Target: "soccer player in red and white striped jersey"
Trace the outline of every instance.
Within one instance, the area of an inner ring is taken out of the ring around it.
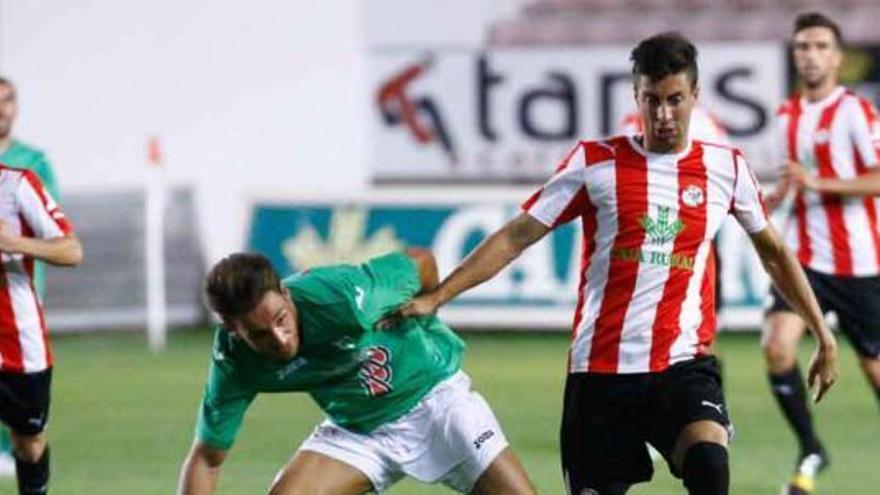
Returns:
[[[70,223],[33,171],[0,165],[0,290],[0,421],[10,427],[20,493],[35,494],[46,493],[49,476],[49,453],[44,429],[48,418],[51,375],[53,358],[41,302],[33,283],[34,261],[38,259],[56,265],[73,266],[82,260],[82,249]]]
[[[757,184],[742,154],[734,148],[688,139],[689,118],[699,92],[695,47],[678,33],[666,33],[645,40],[632,51],[635,98],[646,128],[643,136],[579,142],[544,186],[522,204],[523,212],[485,240],[434,292],[412,299],[389,318],[429,314],[461,292],[492,277],[528,247],[559,225],[578,218],[584,229],[580,284],[573,322],[561,436],[562,461],[568,493],[623,494],[633,484],[651,479],[653,468],[644,442],[654,445],[692,494],[728,494],[729,482],[727,449],[729,423],[717,362],[709,353],[715,331],[710,243],[728,212],[747,230],[769,274],[812,327],[819,343],[810,376],[819,382],[818,398],[832,385],[836,375],[836,344],[825,324],[801,267],[765,217]]]
[[[794,200],[785,234],[786,240],[805,269],[823,311],[836,313],[841,327],[857,352],[862,367],[880,400],[880,229],[876,197],[880,192],[880,125],[875,108],[870,102],[838,84],[838,74],[843,56],[840,28],[823,14],[811,13],[799,16],[794,26],[793,59],[803,89],[783,104],[777,116],[778,134],[785,166],[780,185],[767,199],[774,207],[790,192],[794,191]],[[828,463],[828,456],[815,431],[805,396],[803,381],[797,365],[797,346],[804,332],[804,323],[775,289],[770,296],[762,345],[767,364],[772,391],[799,441],[800,450],[794,475],[787,487],[787,494],[799,495],[813,491],[815,477]]]

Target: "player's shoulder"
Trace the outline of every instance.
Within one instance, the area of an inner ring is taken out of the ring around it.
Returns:
[[[22,162],[30,163],[45,160],[46,153],[41,149],[26,142],[14,139],[10,148],[10,152],[14,152]]]
[[[26,178],[31,181],[38,180],[38,176],[31,169],[23,167],[11,165],[7,163],[0,162],[0,172],[2,172],[6,180],[20,181]]]
[[[347,300],[351,291],[346,289],[352,285],[353,278],[357,277],[358,266],[349,264],[334,264],[307,269],[287,277],[282,281],[282,285],[288,289],[296,304],[308,303],[313,306],[320,306],[333,305]]]
[[[786,117],[791,115],[798,111],[800,104],[800,93],[794,93],[784,100],[777,109],[776,114],[777,117]]]
[[[629,137],[625,135],[616,135],[600,139],[588,140],[581,140],[578,147],[584,155],[584,162],[587,167],[605,162],[614,161],[622,147],[628,146]]]
[[[842,100],[841,104],[853,114],[860,117],[862,116],[866,117],[870,120],[877,119],[877,111],[873,102],[869,99],[856,93],[852,90],[847,88],[842,96]]]

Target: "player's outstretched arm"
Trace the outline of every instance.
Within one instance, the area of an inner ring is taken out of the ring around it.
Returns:
[[[214,448],[200,441],[196,440],[182,466],[178,487],[178,495],[210,495],[214,493],[222,464],[225,459],[227,451]]]
[[[876,167],[871,167],[869,172],[852,178],[843,179],[833,178],[822,178],[816,177],[805,171],[803,167],[798,164],[791,164],[792,169],[791,173],[797,186],[823,193],[844,196],[875,196],[880,195],[880,170]]]
[[[768,224],[763,230],[751,235],[752,241],[767,273],[776,287],[790,305],[805,322],[817,341],[817,350],[811,361],[808,377],[809,387],[817,387],[814,399],[818,403],[837,378],[837,348],[835,338],[825,323],[818,303],[802,268],[796,258],[786,246],[772,225]]]
[[[47,239],[25,237],[15,234],[5,222],[0,221],[0,251],[8,253],[18,253],[33,257],[57,266],[74,266],[80,263],[83,257],[83,252],[81,244],[76,235],[72,233],[62,237]]]
[[[518,256],[524,249],[543,238],[551,229],[526,213],[520,214],[486,239],[447,277],[431,292],[424,293],[405,304],[379,322],[377,327],[384,328],[392,326],[398,319],[413,316],[424,316],[435,313],[437,308],[455,297],[462,292],[491,278]]]

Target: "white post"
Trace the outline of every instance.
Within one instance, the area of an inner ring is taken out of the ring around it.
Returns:
[[[146,191],[145,229],[146,277],[147,301],[147,329],[150,350],[155,352],[164,349],[166,341],[167,323],[164,254],[164,197],[165,193],[161,154],[158,140],[154,135],[148,142],[148,175]]]

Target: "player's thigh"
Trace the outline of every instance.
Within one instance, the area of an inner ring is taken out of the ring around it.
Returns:
[[[472,493],[476,495],[531,495],[537,493],[529,480],[524,468],[512,450],[508,447],[493,461],[480,477],[474,486]]]
[[[10,436],[15,452],[21,457],[29,460],[33,458],[38,459],[42,454],[46,441],[44,430],[48,422],[49,412],[52,369],[48,369],[40,372],[24,374],[14,373],[0,373],[0,420],[10,428]]]
[[[373,488],[371,481],[360,471],[354,467],[337,459],[315,452],[303,450],[295,455],[277,475],[270,490],[270,495],[358,495],[370,492]]]
[[[632,484],[650,480],[653,474],[653,465],[646,447],[648,418],[652,413],[646,398],[650,377],[631,375],[609,375],[585,373],[571,373],[567,378],[562,422],[560,434],[561,455],[563,474],[569,493],[579,493],[586,489],[594,489],[615,483]]]
[[[667,461],[673,475],[680,477],[682,460],[690,445],[704,441],[726,445],[732,428],[726,405],[719,366],[716,357],[706,357],[677,364],[665,371],[655,383],[653,394],[656,399],[652,406],[652,421],[650,443],[658,449]]]

